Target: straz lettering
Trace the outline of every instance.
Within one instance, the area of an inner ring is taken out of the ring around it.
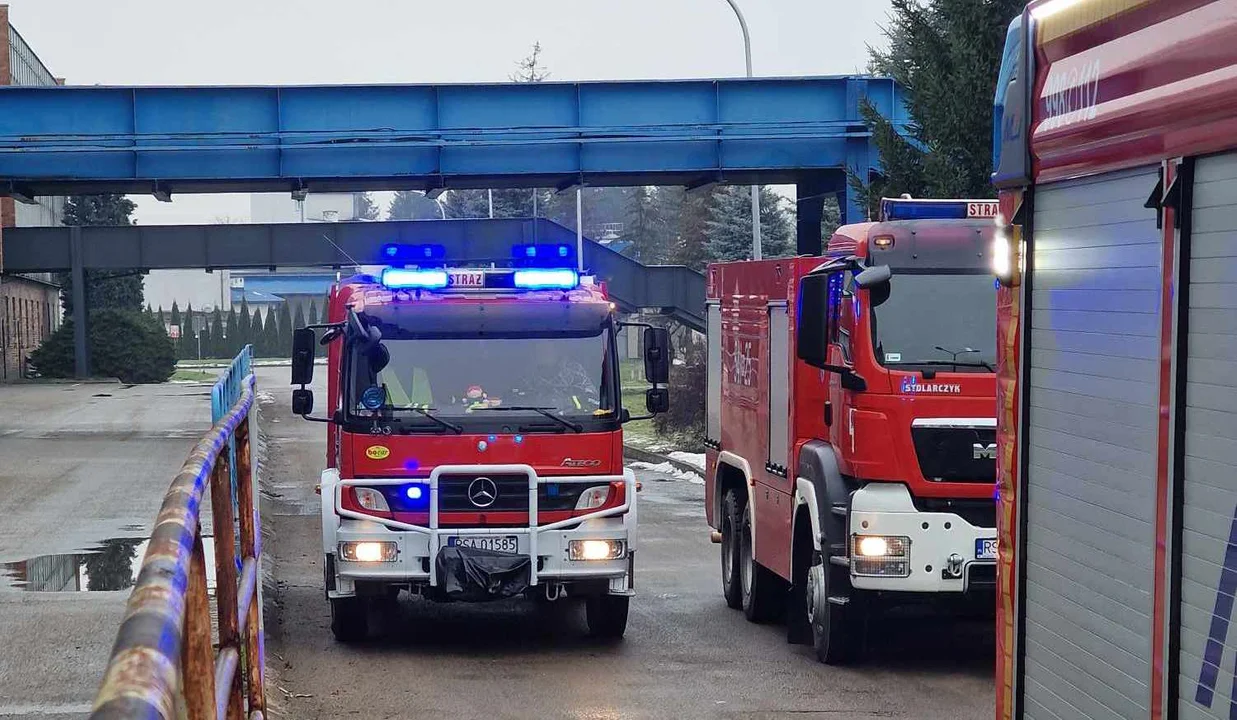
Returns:
[[[1075,67],[1067,71],[1063,69],[1051,71],[1043,89],[1042,104],[1044,118],[1039,129],[1050,130],[1095,119],[1098,100],[1098,87],[1101,76],[1100,64],[1097,59],[1079,67]]]
[[[967,218],[996,218],[999,212],[999,202],[994,201],[992,202],[971,202],[967,203]]]
[[[732,353],[731,378],[732,383],[749,387],[753,385],[755,377],[755,360],[752,355],[752,343],[748,341],[741,342],[736,340],[734,353]]]
[[[961,384],[943,383],[920,383],[908,378],[903,381],[901,385],[901,391],[908,394],[921,393],[954,394],[961,394]]]

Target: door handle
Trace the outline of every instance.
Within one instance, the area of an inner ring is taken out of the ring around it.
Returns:
[[[824,404],[824,421],[826,426],[831,426],[833,421],[833,407],[831,401],[827,400]]]

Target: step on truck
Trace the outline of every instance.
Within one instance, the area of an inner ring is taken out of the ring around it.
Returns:
[[[613,639],[624,635],[633,588],[637,541],[636,482],[623,463],[622,424],[634,418],[623,405],[615,337],[621,324],[603,286],[578,271],[574,246],[533,244],[513,246],[511,257],[476,268],[450,259],[442,246],[384,246],[385,266],[340,282],[330,293],[327,323],[295,331],[292,372],[294,414],[327,424],[327,462],[320,481],[325,586],[335,638],[347,642],[367,636],[370,605],[406,590],[434,601],[486,601],[522,596],[540,602],[582,598],[591,633]],[[645,376],[655,385],[645,396],[649,415],[666,410],[670,349],[666,330],[643,326]],[[318,344],[327,345],[326,415],[313,417],[312,363]]]
[[[995,582],[995,286],[990,261],[996,202],[981,200],[921,200],[883,199],[880,222],[845,225],[832,236],[825,256],[723,263],[709,266],[707,282],[708,351],[706,513],[714,542],[720,542],[723,590],[727,603],[757,622],[786,614],[789,640],[813,645],[820,661],[833,664],[852,661],[862,649],[869,620],[891,606],[924,601],[991,608]]]

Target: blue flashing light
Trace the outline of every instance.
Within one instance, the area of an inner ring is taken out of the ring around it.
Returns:
[[[883,199],[881,203],[881,216],[883,220],[964,219],[968,217],[968,203],[964,201],[919,200],[911,199]]]
[[[413,472],[419,469],[420,465],[418,460],[414,459],[409,459],[404,462],[403,466],[406,471]]]
[[[579,280],[578,274],[574,269],[564,268],[556,268],[554,269],[526,269],[516,270],[513,276],[513,284],[516,288],[527,289],[572,289],[578,286]]]
[[[493,434],[492,434],[488,436],[489,443],[490,442],[496,442],[497,440],[497,435]]]
[[[522,444],[524,439],[522,435],[518,434],[514,436],[514,440],[516,444]]]
[[[388,244],[383,247],[383,254],[390,263],[419,264],[424,265],[429,263],[440,264],[446,260],[446,250],[443,245],[435,244],[404,245],[396,244]]]
[[[575,247],[570,244],[520,244],[512,246],[512,258],[518,266],[554,268],[566,265],[570,266],[575,258]]]
[[[409,485],[405,492],[406,497],[411,500],[419,500],[423,498],[424,494],[424,488],[419,485]]]
[[[387,288],[400,289],[410,289],[414,288],[427,289],[445,288],[448,284],[448,273],[444,270],[427,270],[419,269],[387,268],[382,271],[381,283]]]

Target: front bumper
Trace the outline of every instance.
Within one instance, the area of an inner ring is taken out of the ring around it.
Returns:
[[[870,483],[853,493],[848,524],[849,537],[853,540],[856,536],[872,535],[910,538],[907,552],[909,574],[905,577],[864,575],[856,573],[857,559],[852,549],[845,561],[851,567],[851,587],[862,590],[928,593],[960,593],[991,589],[995,582],[995,559],[978,559],[976,543],[980,540],[991,540],[997,537],[995,529],[974,526],[957,514],[945,512],[921,512],[916,508],[906,487],[896,483]]]
[[[603,584],[609,594],[631,595],[631,560],[636,548],[636,501],[634,476],[629,470],[621,476],[556,476],[552,481],[594,484],[623,481],[626,489],[624,505],[543,526],[536,525],[536,492],[540,479],[529,465],[481,466],[438,466],[430,476],[430,525],[418,526],[343,510],[340,505],[341,489],[350,485],[370,486],[408,483],[407,478],[340,480],[336,470],[325,471],[322,480],[323,554],[334,557],[328,569],[327,594],[331,598],[355,595],[357,581],[439,588],[444,584],[435,560],[452,536],[514,536],[517,543],[516,555],[530,558],[529,586],[552,583],[568,584],[589,581],[594,585]],[[526,527],[438,527],[437,484],[438,475],[463,473],[526,474],[530,482],[530,525]],[[397,550],[394,562],[347,562],[336,553],[340,543],[363,541],[394,542]],[[570,560],[569,543],[574,540],[616,540],[624,542],[625,552],[618,558],[607,560]]]

